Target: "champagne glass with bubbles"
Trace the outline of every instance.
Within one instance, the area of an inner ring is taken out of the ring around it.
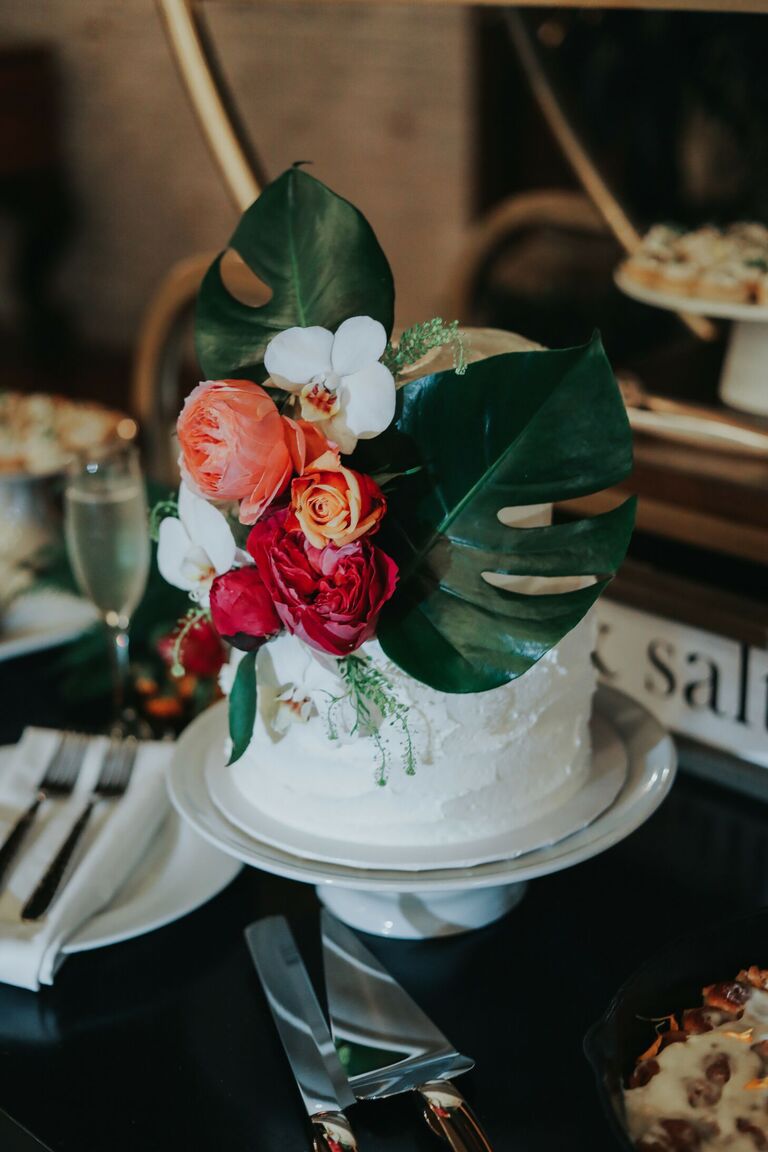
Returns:
[[[143,595],[149,571],[150,553],[145,489],[138,453],[133,446],[119,446],[79,457],[69,467],[65,492],[65,532],[68,555],[79,587],[98,609],[109,633],[112,659],[114,714],[113,732],[125,734],[131,727],[132,714],[126,710],[129,658],[128,629],[131,617]]]

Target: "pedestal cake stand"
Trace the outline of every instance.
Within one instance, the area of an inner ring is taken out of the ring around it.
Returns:
[[[614,801],[586,827],[549,845],[522,854],[477,865],[409,870],[336,864],[302,856],[300,832],[293,851],[261,841],[226,819],[214,804],[205,779],[213,755],[224,759],[225,712],[215,707],[198,718],[181,736],[169,769],[168,784],[171,799],[178,812],[205,839],[233,857],[267,872],[316,885],[320,900],[345,922],[363,931],[386,936],[415,939],[454,934],[487,925],[517,906],[529,880],[574,865],[607,849],[631,833],[653,813],[665,797],[674,779],[677,758],[671,737],[643,707],[620,692],[603,686],[595,696],[595,741],[610,746],[626,765],[626,779]]]
[[[768,307],[758,304],[728,302],[674,294],[638,284],[620,266],[613,277],[621,291],[636,300],[662,309],[732,321],[727,350],[719,386],[719,395],[724,403],[739,410],[760,415],[768,415]]]

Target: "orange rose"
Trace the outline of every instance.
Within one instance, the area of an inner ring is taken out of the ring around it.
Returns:
[[[302,475],[293,480],[291,488],[291,523],[300,527],[310,544],[319,549],[330,543],[340,547],[350,543],[375,530],[386,509],[386,501],[377,484],[368,476],[343,467],[338,452],[330,449],[307,466]]]
[[[301,471],[307,458],[312,459],[329,447],[322,434],[304,421],[294,421],[281,417],[275,404],[263,388],[248,381],[222,380],[202,382],[194,389],[187,399],[178,420],[177,429],[181,448],[180,467],[185,481],[195,491],[207,499],[218,501],[240,500],[240,521],[252,525],[286,488],[294,471]]]

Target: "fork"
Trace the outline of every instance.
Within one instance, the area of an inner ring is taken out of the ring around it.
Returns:
[[[90,795],[88,802],[53,860],[21,911],[21,919],[28,921],[40,920],[47,911],[57,894],[70,861],[85,831],[95,806],[102,800],[118,800],[124,795],[130,782],[138,750],[138,741],[132,738],[112,740],[104,758],[98,780]]]
[[[63,733],[61,738],[48,764],[33,801],[18,819],[0,847],[0,889],[8,869],[15,858],[32,825],[43,802],[48,799],[58,799],[70,795],[74,788],[82,764],[87,743],[86,737],[76,733]]]

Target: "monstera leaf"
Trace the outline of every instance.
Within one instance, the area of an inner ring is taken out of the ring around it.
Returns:
[[[428,376],[403,387],[396,431],[412,440],[423,465],[416,474],[402,480],[390,502],[383,545],[400,565],[399,589],[380,619],[376,633],[386,653],[408,674],[442,692],[476,692],[492,689],[521,675],[578,623],[593,604],[624,557],[634,522],[634,499],[597,517],[544,527],[516,528],[503,525],[497,513],[503,508],[562,500],[598,491],[625,479],[631,468],[631,436],[623,403],[598,336],[589,345],[575,349],[504,354],[470,365],[463,377],[451,371]],[[531,594],[494,587],[483,578],[483,572],[519,576],[596,576],[597,581],[571,591]]]
[[[368,315],[382,322],[389,336],[393,322],[394,288],[390,267],[370,225],[356,208],[298,167],[293,167],[268,186],[241,218],[229,245],[273,292],[269,301],[261,307],[252,307],[236,299],[223,284],[220,255],[207,272],[199,293],[196,320],[196,342],[199,361],[207,378],[264,378],[262,363],[266,346],[277,333],[292,326],[320,326],[333,330],[352,315]]]

